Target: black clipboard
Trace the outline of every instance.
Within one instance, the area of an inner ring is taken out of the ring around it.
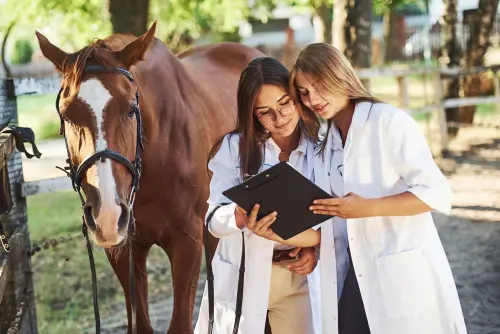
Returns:
[[[306,230],[319,224],[333,217],[324,215],[316,215],[309,208],[315,199],[333,198],[333,197],[316,185],[291,166],[288,162],[281,162],[276,165],[250,178],[238,185],[223,192],[224,195],[248,212],[252,210],[253,206],[258,203],[260,207],[258,215],[258,220],[273,211],[277,211],[277,219],[270,227],[277,235],[286,240]]]

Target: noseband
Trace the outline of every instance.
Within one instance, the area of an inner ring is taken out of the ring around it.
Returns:
[[[130,211],[129,229],[134,229],[134,225],[133,206],[141,175],[142,167],[142,163],[141,154],[144,150],[143,141],[143,129],[140,109],[139,104],[139,93],[136,86],[136,105],[128,112],[134,114],[137,122],[136,150],[134,160],[130,161],[120,153],[107,149],[96,152],[88,157],[76,167],[72,162],[67,139],[64,129],[65,120],[60,111],[59,106],[60,97],[64,87],[61,87],[56,99],[56,108],[61,121],[60,130],[60,135],[63,135],[67,152],[67,165],[63,168],[57,167],[66,173],[71,180],[73,188],[79,195],[83,208],[85,201],[81,192],[81,181],[85,172],[94,164],[98,161],[105,162],[106,159],[111,159],[123,165],[128,169],[132,176],[132,182],[129,196],[127,200]],[[82,232],[86,240],[92,278],[94,315],[96,323],[96,334],[100,334],[100,320],[98,307],[97,288],[97,282],[92,247],[88,235],[87,225],[86,225],[84,216],[82,213]],[[129,248],[129,277],[130,299],[132,314],[132,333],[137,334],[136,307],[134,263],[133,259],[132,248]],[[86,73],[97,73],[110,72],[123,75],[133,84],[135,83],[131,73],[121,68],[106,68],[102,66],[94,65],[88,65],[84,68]]]

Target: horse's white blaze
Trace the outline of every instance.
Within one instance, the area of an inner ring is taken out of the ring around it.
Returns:
[[[106,159],[105,162],[97,161],[94,166],[88,169],[87,174],[88,182],[99,190],[101,203],[98,217],[94,217],[96,224],[102,231],[103,238],[112,243],[114,238],[119,243],[117,232],[118,227],[117,223],[121,212],[121,208],[118,204],[118,198],[115,179],[114,180],[110,159]],[[102,84],[98,79],[91,79],[82,83],[79,91],[78,98],[82,101],[87,104],[96,119],[97,129],[95,148],[96,152],[104,150],[108,147],[103,127],[104,115],[104,109],[112,97],[108,90]]]

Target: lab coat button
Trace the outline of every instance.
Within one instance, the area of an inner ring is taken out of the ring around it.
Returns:
[[[362,274],[359,274],[359,277],[362,277]]]

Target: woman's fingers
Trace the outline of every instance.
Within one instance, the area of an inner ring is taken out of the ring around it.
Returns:
[[[266,231],[269,227],[275,221],[277,216],[277,212],[274,212],[260,219],[256,224],[256,228],[260,231]]]
[[[339,216],[339,212],[336,210],[317,210],[313,211],[314,214],[321,215],[338,216]]]
[[[259,205],[257,204],[255,204],[251,211],[249,216],[248,217],[248,221],[247,226],[249,229],[253,229],[256,223],[257,213],[258,215]]]

